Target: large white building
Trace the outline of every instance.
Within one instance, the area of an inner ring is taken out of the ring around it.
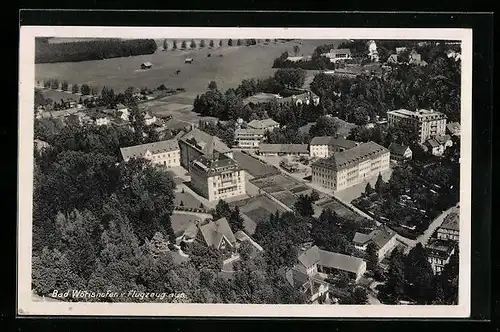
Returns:
[[[170,167],[180,166],[180,151],[178,141],[174,139],[168,140],[134,146],[126,147],[120,149],[123,159],[127,161],[132,158],[143,158],[151,161],[152,164]]]
[[[203,155],[212,153],[209,151],[215,151],[221,154],[228,156],[229,158],[233,158],[232,151],[228,146],[217,137],[211,135],[199,129],[196,128],[179,138],[179,145],[181,157],[181,166],[188,170],[192,161]]]
[[[350,149],[358,145],[354,141],[343,139],[338,139],[332,136],[319,136],[313,138],[310,143],[310,157],[325,158],[329,157],[335,152],[341,152],[345,150]]]
[[[429,110],[420,110],[412,111],[404,109],[398,109],[400,110],[388,111],[387,113],[388,123],[390,127],[396,127],[402,125],[409,126],[416,129],[421,143],[423,143],[428,139],[432,137],[444,135],[446,131],[446,115],[440,112]]]
[[[258,148],[264,137],[266,130],[262,129],[254,129],[248,128],[250,129],[236,129],[234,138],[237,143],[238,147],[245,149],[254,149]]]
[[[380,145],[370,141],[359,145],[351,149],[340,152],[333,153],[331,157],[318,160],[311,165],[312,171],[312,182],[334,191],[342,190],[362,182],[376,175],[389,168],[390,162],[390,154],[389,150]]]
[[[236,161],[223,154],[214,151],[212,154],[209,153],[198,158],[191,162],[189,170],[191,177],[191,184],[194,190],[199,194],[211,201],[216,201],[244,195],[246,193],[245,182],[245,171],[241,169]]]

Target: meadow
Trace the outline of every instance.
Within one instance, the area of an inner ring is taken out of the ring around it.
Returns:
[[[164,83],[168,88],[185,88],[186,92],[176,96],[180,98],[184,95],[187,103],[191,103],[195,96],[205,92],[210,81],[214,80],[220,90],[237,87],[244,78],[263,78],[273,75],[275,71],[272,67],[274,59],[287,50],[293,56],[294,45],[300,45],[299,55],[310,55],[316,46],[328,43],[338,43],[342,41],[314,40],[291,41],[287,42],[278,41],[275,45],[273,41],[267,44],[261,40],[257,45],[247,46],[227,46],[227,40],[223,40],[223,47],[218,47],[218,40],[214,40],[216,47],[209,49],[209,40],[205,40],[206,47],[189,50],[172,50],[172,40],[169,40],[168,50],[162,51],[163,40],[157,40],[158,50],[153,54],[92,61],[35,64],[35,80],[43,80],[56,77],[59,81],[66,81],[71,84],[90,84],[100,89],[104,86],[111,87],[117,92],[122,91],[131,86],[138,88],[147,87],[153,89]],[[142,62],[152,62],[152,68],[147,70],[140,70]],[[194,60],[192,64],[184,64],[186,57]],[[180,46],[182,41],[178,40],[176,45]],[[313,76],[315,72],[311,72],[308,76]],[[191,41],[187,41],[188,48]],[[198,45],[200,40],[195,40]],[[181,70],[177,75],[176,70]],[[233,45],[237,44],[234,39]]]

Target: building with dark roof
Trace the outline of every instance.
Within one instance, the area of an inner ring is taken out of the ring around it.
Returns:
[[[445,266],[449,263],[451,256],[455,253],[455,248],[456,242],[449,240],[435,239],[431,239],[428,243],[425,248],[427,253],[429,264],[430,262],[434,274],[440,274],[443,270]]]
[[[397,245],[397,235],[395,232],[384,225],[374,230],[367,234],[356,232],[353,241],[356,249],[364,251],[366,250],[369,243],[374,243],[377,249],[378,257],[380,261],[390,253]]]
[[[335,191],[342,190],[362,182],[384,171],[389,168],[390,160],[390,154],[389,150],[374,142],[370,141],[359,145],[353,148],[340,152],[334,152],[331,157],[318,160],[311,165],[312,171],[312,182]]]
[[[152,164],[161,165],[168,167],[180,166],[180,151],[177,139],[172,139],[168,140],[145,144],[121,148],[120,151],[123,159],[127,161],[132,158],[143,158],[151,161]]]
[[[397,162],[408,160],[412,160],[412,150],[407,145],[403,145],[396,143],[391,143],[389,146],[390,155],[390,159]]]
[[[310,147],[309,151],[311,157],[324,158],[330,157],[335,152],[340,152],[356,147],[357,143],[353,141],[340,138],[336,138],[332,136],[319,136],[313,138],[310,143]]]
[[[259,155],[268,156],[309,156],[308,144],[260,144],[258,150]]]
[[[451,135],[456,136],[460,136],[461,128],[460,123],[458,122],[451,122],[446,125],[446,132]]]
[[[188,170],[192,161],[203,155],[210,154],[214,151],[232,158],[232,152],[227,145],[218,138],[207,133],[199,129],[195,128],[184,135],[179,139],[179,144],[181,159],[181,166]]]
[[[144,62],[142,63],[141,64],[141,69],[150,69],[152,66],[153,65],[149,62]]]
[[[445,218],[441,226],[437,230],[437,239],[459,241],[459,212],[450,212]]]
[[[232,231],[226,218],[222,218],[215,221],[212,221],[202,225],[197,226],[199,229],[196,240],[201,243],[209,247],[222,250],[232,247],[236,244],[236,239]]]

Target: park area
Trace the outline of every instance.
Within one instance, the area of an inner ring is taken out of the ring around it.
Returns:
[[[171,89],[183,88],[187,91],[180,93],[176,98],[183,98],[179,104],[192,104],[196,95],[206,92],[209,82],[213,80],[217,83],[219,89],[224,91],[229,88],[236,88],[244,78],[265,78],[273,75],[275,70],[272,68],[273,60],[287,50],[291,55],[295,45],[299,45],[301,54],[309,55],[318,45],[341,42],[324,40],[280,41],[267,43],[261,42],[255,45],[247,46],[227,46],[227,40],[223,40],[223,46],[219,47],[218,40],[214,40],[216,47],[208,48],[208,40],[205,40],[207,47],[185,50],[172,50],[172,40],[168,40],[169,47],[166,51],[160,50],[164,40],[156,40],[159,47],[155,53],[145,55],[76,62],[45,63],[35,64],[35,80],[42,80],[56,78],[60,81],[66,81],[70,84],[86,84],[96,87],[99,91],[104,86],[112,88],[117,92],[123,91],[130,86],[137,88],[147,87],[153,89],[162,84]],[[142,62],[151,62],[152,68],[145,70],[141,70]],[[193,63],[185,63],[185,58],[193,58]],[[177,39],[179,49],[182,41]],[[190,40],[186,40],[189,48]],[[195,40],[198,46],[200,40]],[[235,39],[232,45],[236,45]]]

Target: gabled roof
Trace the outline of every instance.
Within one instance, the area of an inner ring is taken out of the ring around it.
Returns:
[[[236,238],[231,230],[228,222],[226,218],[222,218],[215,221],[210,222],[204,225],[199,226],[200,231],[208,247],[209,246],[213,246],[217,248],[220,244],[223,237],[224,237],[232,244],[236,243]]]
[[[350,55],[351,54],[351,50],[347,48],[344,48],[340,49],[330,49],[330,54],[346,54]]]
[[[439,227],[442,229],[446,229],[450,230],[459,231],[459,214],[454,212],[450,213],[445,217],[445,218],[441,226]]]
[[[378,157],[384,154],[389,152],[389,150],[378,144],[374,142],[370,141],[371,142],[363,143],[353,148],[339,152],[334,152],[332,156],[328,158],[318,160],[311,165],[313,166],[327,168],[335,170],[343,169],[355,164],[362,162],[369,159]]]
[[[298,259],[300,263],[303,267],[308,268],[315,264],[319,264],[323,266],[342,270],[354,273],[357,273],[361,265],[365,264],[364,260],[356,257],[351,256],[338,253],[331,252],[319,249],[317,246],[313,246],[301,254]]]
[[[264,135],[266,131],[263,129],[256,129],[250,128],[244,129],[238,128],[240,129],[236,129],[234,133],[236,137],[240,135],[247,135],[251,134],[256,135]]]
[[[357,145],[355,141],[343,139],[339,139],[332,136],[317,136],[319,137],[315,137],[311,140],[310,145],[331,145],[341,147],[347,149],[353,148]]]
[[[209,176],[213,176],[225,172],[229,170],[234,172],[239,170],[239,165],[235,160],[230,158],[223,154],[219,154],[211,156],[203,155],[196,159],[192,161],[191,165],[198,168],[205,172]]]
[[[384,247],[392,238],[396,236],[396,233],[384,225],[383,225],[378,228],[372,231],[368,234],[364,234],[362,233],[356,232],[354,237],[353,242],[358,245],[364,245],[371,241],[376,244],[378,248]]]
[[[389,150],[391,154],[399,155],[402,156],[409,148],[409,146],[396,143],[391,143],[389,147]]]
[[[152,66],[152,63],[150,62],[144,62],[140,65],[148,66]]]
[[[279,123],[270,118],[266,118],[268,119],[258,120],[252,120],[252,121],[248,123],[248,127],[250,127],[254,129],[265,129],[274,126],[279,125]]]
[[[451,122],[446,125],[447,130],[453,134],[459,134],[460,132],[460,123],[456,122]]]
[[[157,142],[145,144],[133,146],[121,148],[120,149],[123,159],[126,160],[130,158],[142,157],[148,151],[154,154],[179,150],[178,142],[175,138],[170,140],[168,140]]]
[[[430,139],[426,141],[426,144],[430,146],[431,148],[435,148],[440,146],[440,144],[434,139]]]
[[[391,54],[388,59],[388,60],[386,61],[391,62],[397,63],[398,61],[398,55],[396,54]]]
[[[434,138],[436,141],[437,142],[442,145],[446,144],[447,142],[451,140],[451,137],[448,135],[442,135],[440,136],[435,136]]]
[[[194,147],[204,154],[210,154],[214,150],[220,153],[227,153],[231,151],[228,146],[224,143],[217,137],[211,135],[199,129],[195,128],[180,138],[180,142],[184,142]]]

